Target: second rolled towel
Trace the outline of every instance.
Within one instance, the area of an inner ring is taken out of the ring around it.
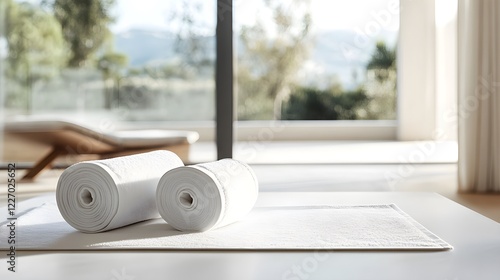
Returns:
[[[75,164],[67,168],[62,174],[57,184],[56,197],[58,207],[64,219],[73,227],[83,232],[92,233],[105,231],[145,220],[159,217],[155,201],[155,195],[157,184],[162,175],[169,170],[184,165],[180,158],[174,153],[167,151],[155,151],[152,152],[103,160],[88,161]]]
[[[231,159],[225,159],[214,162],[176,168],[167,172],[159,181],[156,194],[156,200],[159,212],[163,219],[174,228],[183,231],[204,231],[221,227],[237,221],[246,215],[254,206],[258,193],[258,183],[255,174],[247,164]]]

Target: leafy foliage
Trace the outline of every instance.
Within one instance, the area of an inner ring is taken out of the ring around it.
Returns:
[[[290,87],[299,68],[308,56],[309,42],[308,38],[311,22],[311,18],[308,8],[309,0],[296,0],[289,2],[265,0],[266,8],[272,11],[272,23],[264,25],[259,19],[254,26],[243,26],[241,32],[241,39],[243,46],[243,52],[238,67],[238,83],[246,86],[240,86],[238,91],[240,101],[256,98],[273,102],[274,119],[279,119],[281,115],[281,104],[288,96],[290,92]],[[245,119],[249,117],[245,108],[249,104],[238,103],[239,118]],[[256,92],[254,88],[260,88]]]
[[[326,90],[321,90],[316,88],[302,87],[294,91],[284,107],[283,115],[283,119],[290,120],[353,120],[358,119],[356,112],[367,103],[368,99],[362,87],[352,91],[342,91],[337,88],[333,88]]]
[[[366,80],[363,85],[352,91],[346,91],[342,89],[341,85],[335,85],[326,90],[323,90],[312,87],[298,87],[290,96],[289,100],[285,103],[282,118],[289,120],[345,120],[368,119],[394,119],[396,108],[396,57],[395,50],[388,49],[384,42],[378,42],[366,67]]]
[[[7,43],[7,52],[5,74],[9,81],[6,85],[6,106],[30,111],[31,105],[30,96],[32,87],[40,82],[57,76],[65,60],[64,43],[61,33],[61,29],[57,21],[49,13],[38,7],[29,3],[19,3],[9,0],[5,0],[1,5],[5,12],[5,36]]]
[[[376,43],[376,48],[370,60],[366,66],[367,70],[376,69],[384,69],[395,68],[396,54],[395,50],[390,50],[382,40]]]
[[[10,0],[7,5],[6,35],[8,46],[8,54],[7,61],[9,66],[7,70],[7,74],[9,78],[18,79],[26,79],[28,75],[32,81],[40,79],[49,78],[55,75],[64,61],[63,42],[60,26],[50,14],[40,8],[28,3],[17,3]]]
[[[191,0],[183,0],[180,4],[180,8],[173,11],[170,20],[179,22],[179,26],[175,33],[176,38],[174,48],[175,51],[186,65],[193,68],[208,67],[212,66],[213,62],[209,57],[206,40],[200,34],[202,29],[202,23],[199,18],[203,16],[201,13],[203,3]]]
[[[365,86],[367,95],[371,97],[371,101],[367,104],[365,112],[367,113],[361,118],[368,119],[396,119],[397,89],[396,49],[389,49],[384,42],[377,42],[376,47],[366,67],[367,71]]]
[[[111,34],[108,28],[108,24],[112,23],[113,19],[110,15],[110,9],[115,1],[113,0],[56,0],[53,4],[54,16],[60,23],[65,41],[69,44],[70,51],[70,57],[68,61],[68,66],[73,67],[81,67],[85,65],[89,59],[102,45]]]

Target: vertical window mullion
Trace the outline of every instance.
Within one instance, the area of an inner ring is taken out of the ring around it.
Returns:
[[[234,122],[233,107],[233,37],[232,10],[232,0],[217,0],[217,14],[216,37],[216,68],[215,79],[216,101],[216,133],[217,155],[217,159],[227,158],[231,158],[233,153],[233,126]]]

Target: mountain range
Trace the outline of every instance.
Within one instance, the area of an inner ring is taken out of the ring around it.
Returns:
[[[353,30],[330,30],[315,33],[312,38],[312,46],[309,58],[304,64],[303,71],[306,79],[322,76],[327,77],[335,76],[347,89],[355,83],[354,78],[362,74],[378,40],[385,40],[389,47],[394,47],[397,37],[396,33],[379,34],[377,37],[363,36]],[[115,50],[128,56],[130,67],[136,68],[149,65],[156,65],[170,62],[178,57],[174,49],[177,39],[174,33],[167,31],[157,31],[135,29],[125,32],[114,34]],[[215,53],[215,36],[197,38],[207,47],[207,53]],[[241,40],[236,40],[237,48],[236,53],[243,51]]]

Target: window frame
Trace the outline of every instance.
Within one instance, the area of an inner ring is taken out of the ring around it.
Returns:
[[[216,34],[217,50],[215,86],[216,94],[216,121],[156,122],[124,122],[118,127],[125,128],[153,128],[195,130],[201,134],[201,141],[217,141],[219,147],[225,147],[221,156],[231,155],[233,142],[257,139],[269,131],[274,132],[269,141],[348,140],[437,140],[436,132],[447,131],[448,139],[454,139],[454,122],[445,121],[443,115],[456,109],[456,68],[456,17],[443,26],[439,26],[439,13],[444,2],[452,2],[456,9],[457,1],[439,0],[400,0],[400,34],[398,48],[398,57],[397,120],[389,121],[237,121],[234,103],[234,91],[233,18],[233,0],[217,0],[217,29]],[[4,77],[0,75],[0,91],[4,82]],[[3,94],[0,95],[0,104],[3,108]],[[0,114],[1,125],[3,125],[4,114]]]
[[[347,121],[348,120],[317,121],[237,121],[234,105],[234,84],[224,90],[215,90],[219,101],[226,100],[218,104],[217,119],[227,123],[217,125],[217,121],[175,122],[155,123],[156,127],[176,129],[188,129],[200,132],[200,141],[219,141],[218,135],[225,135],[225,141],[218,146],[232,145],[234,141],[249,141],[264,137],[271,141],[363,140],[370,141],[397,141],[438,140],[438,132],[448,131],[446,138],[441,140],[455,140],[454,122],[443,122],[443,115],[452,111],[456,101],[456,77],[455,73],[456,35],[456,18],[449,21],[445,28],[438,26],[440,5],[444,2],[456,8],[456,1],[440,0],[424,0],[420,1],[400,0],[400,35],[398,48],[397,120]],[[233,30],[226,28],[223,32],[217,33],[218,41],[233,45]],[[218,13],[232,13],[232,2],[228,0],[217,0]],[[217,63],[226,64],[226,70],[234,66],[234,56],[231,60],[217,59]],[[231,110],[219,112],[225,106],[231,106]],[[235,76],[220,73],[219,77]],[[273,137],[265,136],[271,130]],[[224,23],[232,25],[232,20]],[[137,123],[131,127],[138,127]],[[218,20],[224,17],[218,16]]]

